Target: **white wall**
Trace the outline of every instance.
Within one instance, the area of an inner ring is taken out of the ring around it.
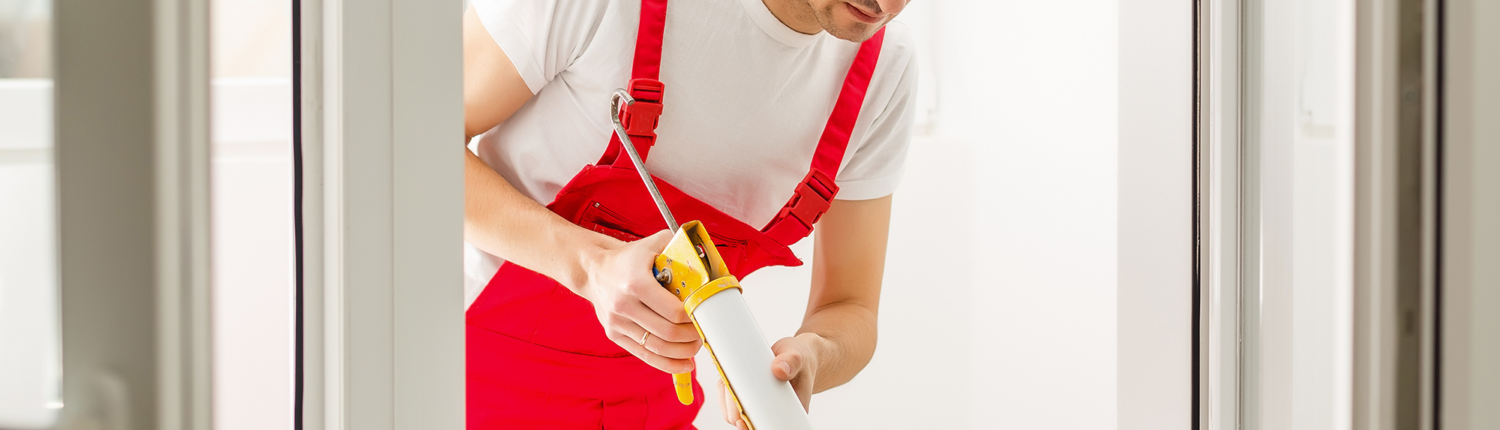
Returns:
[[[1193,238],[1192,234],[1193,122],[1193,3],[1168,0],[1138,0],[1121,3],[1119,18],[1118,282],[1118,428],[1132,430],[1184,430],[1192,428],[1192,338]]]
[[[921,51],[925,91],[930,93],[929,134],[915,139],[902,185],[896,194],[880,315],[880,342],[875,358],[853,382],[813,397],[811,416],[818,429],[897,428],[1110,429],[1116,424],[1116,5],[1115,1],[1053,2],[946,1],[914,2],[901,18],[925,37]],[[810,271],[801,269],[767,269],[745,280],[746,295],[769,338],[793,334],[805,305]],[[721,411],[710,401],[696,423],[702,428],[724,428]],[[702,372],[702,383],[712,389],[716,375]],[[799,255],[811,256],[809,244],[794,246]]]

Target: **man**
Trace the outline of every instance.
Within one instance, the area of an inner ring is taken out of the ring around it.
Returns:
[[[786,247],[816,231],[812,285],[804,321],[798,332],[773,344],[772,375],[791,383],[806,408],[812,394],[849,382],[872,358],[891,201],[908,145],[915,76],[911,37],[902,25],[887,25],[907,0],[671,0],[564,0],[475,0],[464,21],[466,136],[480,136],[466,156],[465,238],[468,309],[468,420],[470,428],[690,428],[704,397],[695,382],[695,404],[678,403],[668,373],[690,372],[702,343],[678,299],[654,281],[649,266],[671,237],[621,147],[632,144],[641,152],[679,221],[703,220],[732,272],[742,278],[761,266],[801,264]],[[609,108],[613,90],[628,87],[637,100],[623,116],[630,142],[613,137]],[[719,389],[728,422],[745,427],[721,385]]]

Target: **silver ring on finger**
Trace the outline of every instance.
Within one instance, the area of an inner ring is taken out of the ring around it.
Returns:
[[[642,346],[644,347],[644,345],[646,341],[650,334],[650,332],[648,331],[644,331],[638,343]]]

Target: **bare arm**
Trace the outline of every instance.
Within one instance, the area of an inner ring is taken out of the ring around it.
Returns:
[[[570,288],[584,283],[586,276],[582,271],[589,254],[618,246],[618,242],[606,236],[579,228],[522,194],[474,153],[465,151],[465,240],[482,250],[552,277]],[[486,131],[508,118],[533,96],[513,64],[485,30],[474,9],[470,8],[464,16],[464,98],[466,140]],[[564,244],[569,246],[535,246],[544,243]]]
[[[475,154],[466,150],[464,239],[481,250],[550,277],[593,303],[607,335],[618,344],[657,369],[679,373],[692,369],[691,359],[701,343],[678,299],[663,289],[650,276],[651,261],[671,236],[662,233],[628,244],[572,224],[520,192]],[[514,114],[532,95],[518,71],[484,27],[472,6],[464,16],[464,99],[466,140],[492,128]],[[650,338],[643,346],[636,341],[641,338]],[[648,330],[654,337],[643,335]]]
[[[821,392],[848,382],[869,363],[875,351],[877,336],[877,317],[886,253],[892,196],[877,199],[857,201],[836,200],[821,220],[816,231],[812,286],[807,310],[797,337],[809,339],[815,347],[817,369],[813,392]]]

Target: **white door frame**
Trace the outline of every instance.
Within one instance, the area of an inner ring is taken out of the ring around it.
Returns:
[[[393,0],[304,0],[300,2],[300,72],[304,281],[302,429],[462,429],[464,424],[464,341],[462,279],[463,131],[461,68],[461,1]]]

